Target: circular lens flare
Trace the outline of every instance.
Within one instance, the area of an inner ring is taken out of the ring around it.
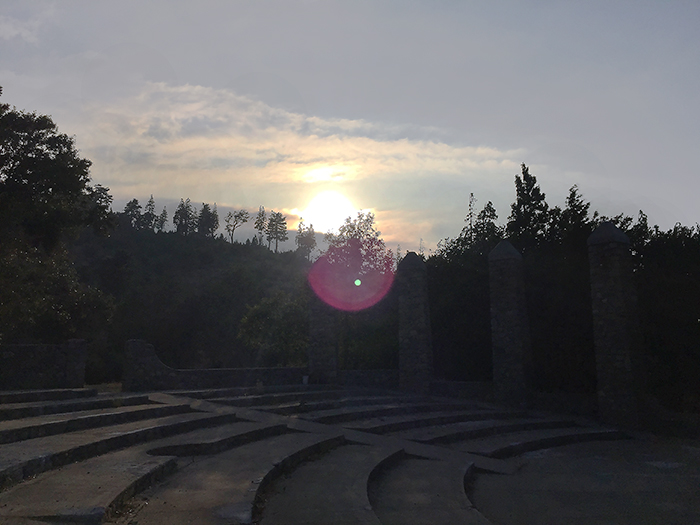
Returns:
[[[394,276],[392,271],[382,272],[372,269],[365,271],[359,276],[357,269],[348,265],[331,263],[326,256],[322,256],[311,267],[308,277],[309,284],[318,297],[327,304],[337,309],[348,311],[358,311],[372,306],[380,301],[388,292],[393,282]]]

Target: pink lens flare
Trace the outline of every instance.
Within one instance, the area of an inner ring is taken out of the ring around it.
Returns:
[[[358,311],[374,305],[386,295],[392,286],[394,275],[391,271],[381,272],[377,270],[369,270],[361,274],[346,265],[340,264],[333,264],[323,255],[312,266],[308,275],[308,282],[317,296],[327,304],[337,309],[348,311]]]

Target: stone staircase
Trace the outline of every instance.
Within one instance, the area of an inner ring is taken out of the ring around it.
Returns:
[[[378,390],[296,385],[288,386],[196,390],[143,394],[98,394],[95,390],[85,389],[0,393],[0,524],[76,523],[171,524],[380,524],[489,523],[470,503],[464,486],[479,470],[504,474],[514,473],[523,452],[584,441],[626,438],[621,432],[573,419],[509,409],[479,402],[427,397]]]

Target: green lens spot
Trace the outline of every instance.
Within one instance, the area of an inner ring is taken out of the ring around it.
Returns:
[[[356,286],[360,286],[361,285],[361,281],[360,279],[356,279],[354,282],[354,283]]]

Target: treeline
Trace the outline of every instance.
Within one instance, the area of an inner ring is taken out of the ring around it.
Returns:
[[[172,222],[176,233],[185,236],[196,234],[213,239],[220,225],[216,202],[213,206],[204,202],[198,212],[189,199],[181,199],[173,215]],[[122,213],[116,215],[121,223],[137,230],[147,230],[159,233],[169,232],[167,207],[163,207],[161,214],[156,214],[154,196],[152,194],[143,208],[137,199],[133,199],[127,203]],[[258,234],[246,242],[261,245],[266,241],[269,250],[274,242],[276,254],[280,243],[288,240],[287,219],[281,212],[271,211],[268,216],[264,206],[260,206],[253,225]],[[313,225],[306,226],[302,219],[299,223],[295,241],[299,250],[308,258],[317,245]],[[251,216],[247,210],[229,211],[224,220],[226,236],[219,234],[219,238],[227,238],[230,243],[234,243],[234,235],[237,228],[250,220]]]
[[[590,210],[591,204],[585,201],[576,186],[571,188],[563,206],[549,206],[534,176],[524,164],[515,179],[516,198],[505,225],[498,224],[496,211],[490,201],[477,213],[473,194],[469,200],[466,224],[458,236],[441,242],[435,254],[428,259],[433,333],[437,369],[445,378],[465,380],[489,380],[491,372],[490,326],[487,254],[503,238],[508,238],[524,257],[527,303],[531,328],[536,387],[541,391],[595,392],[596,382],[587,244],[588,237],[601,222],[610,220],[628,235],[631,242],[643,345],[640,351],[649,377],[648,392],[670,408],[695,411],[700,409],[700,227],[675,226],[667,231],[649,225],[647,217],[641,210],[636,219],[624,214],[606,218]]]

